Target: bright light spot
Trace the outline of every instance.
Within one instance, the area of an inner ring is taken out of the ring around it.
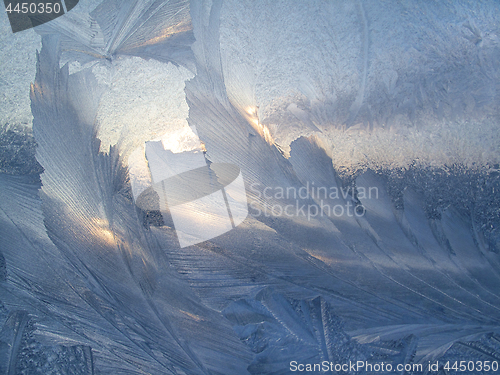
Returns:
[[[261,124],[263,136],[267,143],[272,144],[274,144],[274,140],[267,126]]]
[[[252,116],[255,116],[257,112],[257,108],[252,106],[248,107],[247,106],[246,111],[247,113]]]
[[[102,229],[101,233],[104,240],[106,242],[109,244],[113,244],[115,243],[114,236],[113,232],[111,230],[107,229]]]
[[[139,44],[131,46],[130,48],[135,48],[141,46],[145,46],[157,44],[162,42],[173,35],[192,30],[192,25],[190,21],[183,21],[178,24],[174,25],[162,30],[157,36]]]
[[[267,126],[260,123],[258,116],[258,108],[254,106],[250,106],[245,109],[247,116],[245,116],[254,129],[258,132],[260,136],[264,138],[266,142],[270,144],[270,145],[274,144],[274,140]]]
[[[180,310],[180,312],[184,314],[197,321],[202,321],[203,319],[197,315],[191,313],[183,310]]]
[[[166,133],[162,136],[160,138],[162,142],[164,149],[170,151],[174,153],[180,153],[190,151],[203,151],[204,147],[201,142],[196,133],[189,126],[185,126],[180,129],[174,131],[170,131]]]
[[[111,246],[116,244],[114,234],[109,228],[109,221],[99,218],[95,218],[91,221],[94,227],[93,233],[96,239],[98,239],[106,244]]]

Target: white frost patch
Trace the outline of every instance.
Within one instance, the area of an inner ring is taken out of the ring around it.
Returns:
[[[185,81],[192,78],[193,74],[183,67],[177,67],[171,63],[167,64],[152,60],[147,61],[138,57],[121,57],[114,62],[109,72],[109,80],[102,71],[103,65],[99,67],[100,71],[97,75],[101,83],[109,83],[109,89],[102,97],[97,117],[99,128],[97,136],[101,141],[101,151],[107,151],[110,146],[119,144],[122,156],[127,157],[136,149],[143,146],[145,142],[156,139],[165,139],[164,134],[171,132],[185,132],[188,127],[187,120],[189,110],[185,97]]]
[[[491,118],[485,118],[476,122],[466,121],[434,121],[420,127],[402,127],[404,126],[371,129],[367,126],[355,126],[348,129],[330,128],[315,136],[319,141],[320,147],[324,148],[331,158],[334,166],[337,170],[365,168],[404,168],[415,162],[420,165],[438,167],[444,165],[462,164],[471,168],[489,163],[500,163],[500,155],[497,148],[500,143],[500,135],[497,130],[498,124],[496,120]]]
[[[30,92],[30,84],[35,81],[36,67],[36,51],[41,49],[41,37],[36,33],[37,28],[25,30],[14,34],[9,23],[7,13],[2,11],[0,14],[0,65],[3,69],[0,69],[0,126],[7,123],[12,124],[21,124],[31,128],[33,117],[31,113]],[[101,0],[86,0],[80,2],[71,12],[74,16],[78,13],[87,13],[92,11],[95,7],[101,3]]]
[[[41,48],[41,37],[32,29],[13,34],[8,19],[6,12],[1,12],[0,17],[0,65],[2,68],[0,70],[0,127],[6,123],[15,124],[21,124],[31,127],[33,118],[31,112],[29,92],[31,82],[34,82],[36,71],[36,50]]]
[[[188,151],[201,151],[201,144],[200,140],[195,132],[191,127],[187,126],[179,129],[171,130],[165,133],[161,138],[162,143],[165,150],[169,150],[174,153],[180,153]]]
[[[251,125],[252,119],[245,115],[245,107],[258,108],[258,123],[266,127],[275,143],[288,155],[291,143],[298,137],[320,136],[335,165],[356,169],[360,166],[378,167],[382,165],[397,168],[416,160],[427,165],[441,165],[450,163],[481,164],[498,162],[500,142],[494,119],[499,113],[497,88],[500,77],[496,62],[500,55],[498,25],[499,6],[495,2],[475,3],[392,3],[343,0],[334,2],[312,0],[296,6],[285,0],[268,0],[260,2],[242,0],[224,2],[221,12],[220,35],[221,62],[228,98]]]

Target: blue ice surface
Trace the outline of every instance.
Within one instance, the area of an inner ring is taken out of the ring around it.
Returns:
[[[364,122],[375,128],[385,123],[460,120],[472,122],[498,115],[499,55],[498,3],[494,2],[440,2],[388,5],[379,1],[322,3],[310,2],[292,9],[289,2],[190,2],[180,1],[105,1],[87,17],[70,19],[38,29],[44,35],[31,96],[37,162],[43,167],[43,174],[0,173],[0,325],[0,373],[144,374],[255,374],[290,373],[290,362],[305,363],[364,361],[371,363],[416,364],[432,361],[500,361],[500,264],[498,234],[498,165],[465,166],[383,165],[351,171],[336,170],[334,157],[318,139],[334,127],[350,128]],[[204,243],[181,249],[172,225],[145,225],[145,213],[134,204],[121,143],[99,152],[97,112],[108,87],[99,83],[91,64],[112,65],[133,55],[189,68],[196,76],[185,84],[190,126],[195,126],[210,162],[229,162],[239,166],[245,179],[251,215],[234,230]],[[278,144],[267,140],[243,112],[258,101],[262,115],[273,121],[275,138],[293,134],[288,156]],[[328,188],[328,196],[312,193],[305,196],[280,196],[279,191],[297,192],[312,186]],[[287,102],[286,91],[295,84],[301,100]],[[79,61],[84,68],[70,75],[69,62]],[[265,209],[285,213],[288,206],[293,215],[265,215]],[[244,66],[255,68],[261,76],[250,75]],[[406,61],[396,61],[394,56],[405,52]],[[394,64],[381,67],[382,59]],[[238,39],[229,31],[240,30]],[[250,33],[257,24],[260,33]]]

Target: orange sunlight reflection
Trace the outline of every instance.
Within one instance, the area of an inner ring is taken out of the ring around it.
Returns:
[[[245,109],[247,116],[245,116],[254,129],[259,133],[261,137],[263,137],[268,144],[272,145],[274,144],[274,140],[267,126],[261,123],[260,122],[258,116],[258,108],[254,106],[250,106]]]

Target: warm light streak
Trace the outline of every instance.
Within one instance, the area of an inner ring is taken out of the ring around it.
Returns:
[[[192,30],[192,24],[190,20],[188,21],[184,21],[176,25],[167,28],[161,31],[159,35],[144,42],[138,45],[133,47],[138,47],[151,45],[156,44],[162,42],[173,35]]]
[[[200,317],[196,315],[183,310],[180,310],[180,312],[188,316],[196,321],[201,321],[204,320]]]
[[[258,108],[254,106],[250,106],[245,109],[247,116],[245,116],[251,125],[268,144],[272,145],[274,144],[274,140],[271,133],[266,125],[260,123],[258,116]]]
[[[115,239],[114,233],[109,229],[109,225],[108,221],[103,219],[97,218],[96,218],[92,220],[92,223],[95,229],[94,234],[100,240],[108,245],[115,245],[116,242]]]

